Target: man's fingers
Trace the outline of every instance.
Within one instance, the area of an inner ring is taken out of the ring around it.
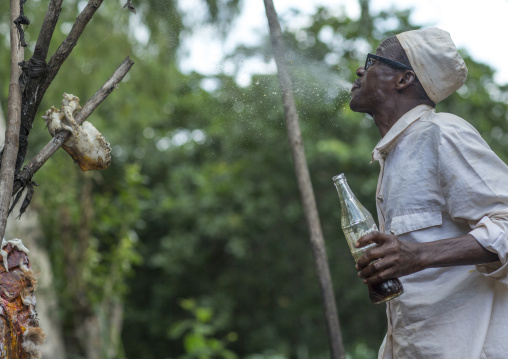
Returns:
[[[380,258],[370,259],[367,254],[360,259],[362,260],[361,264],[359,260],[357,268],[359,270],[358,274],[363,278],[371,276],[387,267],[385,263]]]
[[[384,249],[380,248],[378,243],[378,246],[374,246],[366,251],[366,253],[362,256],[361,256],[357,262],[357,267],[358,269],[362,269],[368,266],[375,261],[380,259],[384,257]],[[377,243],[375,242],[370,242],[373,243]]]
[[[360,238],[356,243],[356,248],[360,248],[372,243],[379,243],[379,237],[381,233],[377,231],[373,231],[368,233]]]
[[[381,260],[379,260],[370,264],[362,270],[358,272],[358,276],[362,278],[365,284],[373,284],[378,283],[384,281],[393,277],[393,274],[390,266],[387,266],[387,264]]]

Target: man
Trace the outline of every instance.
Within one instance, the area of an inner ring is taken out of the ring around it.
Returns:
[[[373,242],[379,245],[358,260],[358,274],[367,285],[399,277],[404,287],[404,294],[387,303],[388,331],[379,352],[379,358],[426,359],[451,359],[508,358],[508,167],[496,156],[474,128],[456,115],[435,112],[434,106],[462,86],[467,76],[467,69],[448,33],[436,28],[401,33],[382,42],[374,55],[369,54],[365,65],[357,70],[358,79],[353,83],[350,107],[353,111],[366,113],[372,116],[382,138],[373,151],[373,157],[381,166],[376,195],[380,231],[367,234],[358,241],[357,246],[362,247]]]

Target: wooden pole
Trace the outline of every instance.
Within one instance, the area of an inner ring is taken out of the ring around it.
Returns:
[[[328,333],[332,359],[344,359],[345,355],[331,278],[327,260],[326,250],[313,190],[306,160],[300,127],[289,74],[286,64],[284,45],[280,26],[272,0],[264,0],[266,13],[268,20],[273,48],[278,71],[278,75],[290,146],[303,207],[310,234],[310,239],[320,284]]]
[[[21,104],[22,96],[19,81],[21,73],[21,68],[19,64],[24,58],[24,47],[20,46],[20,35],[14,22],[20,14],[20,0],[11,0],[10,7],[11,11],[10,32],[11,58],[11,73],[8,98],[7,119],[5,138],[5,143],[2,158],[0,172],[0,240],[4,236],[13,186],[16,160],[18,152],[19,142],[19,134],[21,119]]]

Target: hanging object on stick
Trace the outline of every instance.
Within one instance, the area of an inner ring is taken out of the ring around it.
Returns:
[[[47,110],[43,117],[50,134],[54,137],[59,131],[69,131],[71,135],[62,146],[62,147],[78,164],[83,171],[105,169],[109,167],[111,160],[111,150],[110,145],[102,135],[90,122],[85,121],[80,126],[74,118],[81,108],[79,104],[79,97],[64,92],[61,109],[58,109],[53,106]]]

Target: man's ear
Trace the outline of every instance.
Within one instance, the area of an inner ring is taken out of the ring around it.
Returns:
[[[397,90],[401,90],[407,87],[412,84],[416,80],[416,76],[414,72],[410,70],[406,70],[406,71],[399,73],[397,78],[396,85],[395,85]]]

